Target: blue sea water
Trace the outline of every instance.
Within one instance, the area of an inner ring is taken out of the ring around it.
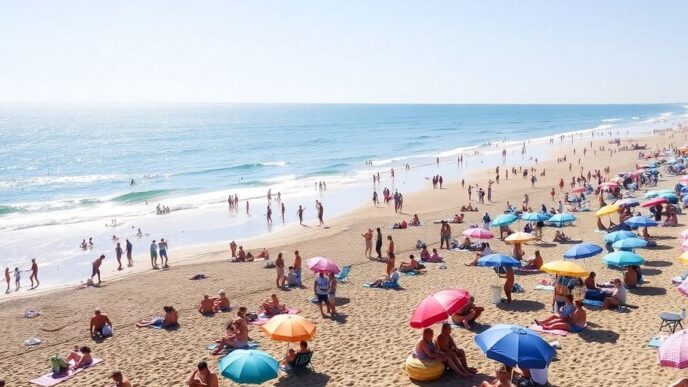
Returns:
[[[111,254],[112,247],[107,238],[114,232],[102,226],[114,219],[125,226],[113,231],[124,237],[132,234],[132,227],[146,227],[152,238],[166,235],[179,245],[226,241],[259,233],[257,226],[246,228],[251,221],[258,225],[258,209],[252,217],[228,214],[225,200],[230,193],[255,202],[254,208],[264,207],[266,191],[281,192],[289,204],[287,222],[294,220],[295,203],[316,198],[313,185],[320,180],[328,182],[328,208],[349,207],[370,197],[370,188],[362,195],[351,198],[346,188],[371,182],[371,174],[407,163],[414,165],[433,163],[436,157],[452,161],[460,154],[487,144],[515,145],[526,139],[547,137],[566,132],[593,129],[617,130],[640,126],[664,127],[666,121],[685,116],[687,107],[679,104],[639,105],[420,105],[160,104],[0,104],[0,242],[6,255],[0,259],[0,265],[23,264],[34,255],[49,263],[88,263],[91,255],[74,248],[82,239],[92,236]],[[217,221],[213,226],[181,227],[182,218],[209,217]],[[155,216],[157,202],[172,208],[171,216]],[[141,252],[148,241],[139,241]],[[336,207],[335,198],[346,204]]]

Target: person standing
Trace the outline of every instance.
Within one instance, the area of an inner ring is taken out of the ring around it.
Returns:
[[[246,204],[246,214],[249,215],[249,202],[247,199]]]
[[[161,260],[161,264],[163,268],[169,268],[168,263],[168,257],[167,253],[168,245],[164,238],[161,238],[161,239],[158,245],[159,249],[159,255]]]
[[[305,209],[300,205],[297,211],[297,215],[299,219],[299,224],[302,225],[303,225],[303,213]]]
[[[372,256],[372,243],[373,233],[372,229],[369,228],[366,233],[362,234],[363,239],[364,237],[365,243],[365,254],[367,258],[371,258]]]
[[[324,226],[324,222],[323,217],[324,208],[322,202],[317,201],[316,204],[317,213],[319,222],[319,226]]]
[[[236,251],[237,249],[237,245],[233,239],[230,243],[231,258],[233,259],[237,257]]]
[[[382,237],[381,230],[379,227],[375,229],[377,234],[376,237],[376,245],[375,247],[377,255],[377,259],[382,259],[381,252],[383,242]]]
[[[6,292],[4,293],[8,294],[10,290],[10,284],[11,280],[10,271],[9,267],[6,267],[5,272],[5,278],[7,285]]]
[[[38,266],[34,257],[31,261],[32,263],[30,271],[31,271],[30,282],[31,280],[31,289],[34,289],[38,287],[40,283],[38,279]],[[34,279],[36,282],[35,287],[34,284]]]
[[[277,274],[276,283],[276,287],[280,288],[284,287],[285,281],[285,274],[284,269],[285,265],[282,253],[280,252],[277,257],[275,261],[275,266]]]
[[[128,267],[132,267],[133,265],[133,257],[132,259],[133,246],[131,242],[127,239],[126,238],[125,248],[128,261]]]
[[[150,254],[151,264],[153,269],[158,269],[157,262],[158,255],[157,250],[158,246],[155,240],[153,240],[150,246]]]
[[[281,214],[282,222],[285,223],[285,204],[282,202],[280,202],[281,206]],[[280,196],[279,191],[278,193],[278,202],[280,198]]]
[[[395,253],[395,249],[394,242],[391,235],[389,235],[387,236],[388,242],[387,251],[388,257],[391,253],[392,255]]]
[[[118,267],[117,269],[118,271],[123,270],[121,262],[121,259],[123,254],[123,250],[121,247],[120,243],[118,242],[115,249],[116,257],[118,263]]]
[[[329,298],[328,293],[329,283],[328,279],[323,275],[325,274],[321,272],[316,275],[314,283],[314,293],[317,299],[318,304],[320,312],[323,318],[326,317],[325,313],[323,310],[323,304],[325,304],[329,312],[330,307],[329,304]]]
[[[336,293],[337,281],[334,275],[331,271],[328,275],[328,300],[329,302],[328,307],[328,311],[333,317],[336,313]]]
[[[441,250],[443,245],[446,245],[445,249],[449,249],[449,244],[451,236],[451,229],[448,222],[444,221],[442,221],[441,232],[441,243],[440,248]]]
[[[297,286],[302,286],[301,272],[302,264],[302,260],[299,254],[299,253],[298,249],[294,252],[295,256],[293,265],[295,276],[295,280]]]
[[[100,267],[101,266],[104,259],[105,259],[105,255],[101,254],[99,258],[98,258],[92,262],[92,272],[91,279],[93,279],[93,277],[97,275],[98,279],[98,284],[102,283],[101,282]]]
[[[267,215],[266,213],[267,223],[268,225],[272,225],[272,211],[270,205],[268,205],[267,208]]]

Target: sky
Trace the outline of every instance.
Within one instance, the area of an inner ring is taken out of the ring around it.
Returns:
[[[102,101],[348,103],[655,103],[688,101],[688,0],[569,1],[533,0],[529,1],[341,0],[210,1],[100,0],[72,1],[0,0],[0,101]]]

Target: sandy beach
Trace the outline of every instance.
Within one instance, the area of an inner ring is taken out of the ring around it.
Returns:
[[[448,181],[440,191],[430,185],[423,191],[404,196],[404,214],[395,214],[392,205],[375,207],[367,203],[342,216],[326,220],[327,228],[292,226],[274,235],[240,242],[250,252],[266,246],[273,258],[281,251],[288,266],[293,262],[293,250],[299,250],[302,257],[327,256],[342,265],[353,265],[348,282],[338,285],[338,317],[322,319],[316,305],[309,304],[314,276],[304,268],[304,289],[276,289],[274,269],[263,269],[263,262],[230,263],[227,244],[212,245],[171,252],[171,269],[137,272],[114,280],[104,271],[102,287],[79,290],[71,288],[14,297],[0,297],[0,378],[5,378],[8,386],[29,386],[29,380],[48,372],[48,358],[55,353],[66,353],[75,345],[89,345],[95,356],[105,361],[75,376],[61,386],[111,386],[110,373],[118,369],[137,386],[183,386],[199,360],[206,360],[216,373],[218,358],[209,354],[205,347],[223,335],[225,326],[240,305],[254,312],[263,300],[274,292],[287,307],[301,309],[300,314],[317,325],[317,336],[312,342],[314,372],[297,375],[282,375],[264,385],[291,386],[471,386],[493,378],[496,362],[483,356],[473,341],[475,333],[461,328],[451,331],[455,341],[465,349],[469,365],[478,368],[478,376],[464,380],[449,372],[433,383],[412,382],[401,367],[421,332],[409,327],[409,318],[416,305],[429,294],[445,288],[466,288],[486,310],[480,319],[483,324],[509,323],[528,327],[534,319],[550,314],[552,293],[534,290],[543,273],[515,276],[526,292],[515,294],[512,304],[490,304],[490,286],[503,284],[491,268],[463,266],[474,254],[441,250],[447,269],[431,264],[424,275],[401,277],[401,290],[368,289],[361,285],[384,275],[386,264],[365,258],[362,234],[369,228],[383,227],[383,236],[392,235],[396,245],[397,264],[416,252],[416,240],[426,241],[429,248],[439,248],[439,226],[432,221],[451,217],[469,200],[459,181]],[[681,253],[679,235],[687,215],[679,215],[679,227],[651,229],[659,247],[637,250],[646,260],[643,271],[647,283],[629,292],[628,303],[639,307],[627,313],[588,310],[588,327],[583,333],[560,336],[542,335],[548,341],[559,340],[561,347],[549,371],[551,385],[664,386],[686,373],[658,365],[656,350],[647,346],[648,340],[658,331],[660,311],[679,311],[685,302],[670,281],[685,270],[675,258]],[[480,211],[467,213],[464,225],[452,225],[452,237],[459,239],[461,232],[474,222],[480,224],[486,210],[493,218],[502,213],[507,201],[518,206],[527,192],[533,208],[557,206],[549,191],[556,186],[556,200],[562,199],[571,177],[590,170],[610,168],[609,178],[618,172],[636,170],[637,151],[611,150],[606,136],[593,142],[554,141],[544,162],[541,154],[526,153],[526,158],[510,153],[501,169],[530,165],[528,159],[537,157],[538,182],[532,188],[530,180],[512,174],[493,185],[492,202],[478,205]],[[575,224],[563,230],[573,239],[602,245],[602,234],[595,232],[597,202],[591,197],[592,212],[578,213]],[[163,305],[173,305],[180,313],[180,328],[173,331],[138,329],[134,324],[140,319],[161,314]],[[205,317],[196,311],[203,294],[214,294],[224,288],[233,306],[232,312]],[[685,127],[632,140],[652,149],[683,146],[687,139]],[[89,319],[95,308],[101,308],[114,323],[114,336],[96,344],[88,333]],[[544,243],[524,246],[527,257],[539,248],[546,262],[560,259],[570,244],[552,243],[554,228],[544,230]],[[281,360],[287,344],[267,340],[257,327],[250,327],[250,338],[260,344],[260,349]],[[596,271],[599,283],[619,277],[622,273],[605,268],[599,256],[585,260],[588,269]],[[484,168],[465,181],[467,186],[474,183],[487,189],[487,181],[494,178],[494,168]],[[390,224],[409,219],[417,213],[423,225],[402,230],[389,230]],[[493,251],[509,254],[511,247],[496,239],[489,241]],[[674,188],[676,177],[662,176],[657,188]],[[32,336],[43,340],[39,346],[23,346],[24,341]],[[41,316],[31,319],[23,317],[27,309],[40,310]],[[200,271],[210,278],[197,281],[187,279]],[[148,267],[146,257],[137,256],[136,265]],[[456,161],[443,160],[441,168],[456,167]],[[556,185],[561,177],[567,184],[562,192]],[[220,386],[234,385],[228,380],[221,378]],[[564,164],[556,161],[565,155],[569,158]],[[519,221],[512,228],[523,228],[524,223]],[[584,146],[590,151],[581,158]]]

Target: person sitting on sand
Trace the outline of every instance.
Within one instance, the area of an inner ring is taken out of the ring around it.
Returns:
[[[400,277],[400,275],[397,268],[394,268],[391,274],[387,276],[378,279],[368,284],[370,288],[371,287],[388,287],[393,286],[397,284]]]
[[[440,257],[436,248],[433,248],[432,253],[428,259],[426,260],[427,262],[436,263],[443,262],[443,258],[441,256]]]
[[[236,257],[237,258],[232,261],[237,262],[245,262],[246,260],[246,254],[244,250],[243,251],[243,246],[239,246],[238,251]]]
[[[189,379],[187,383],[190,387],[218,387],[219,383],[217,375],[213,373],[208,369],[208,364],[204,361],[198,362],[197,368],[192,374]]]
[[[636,288],[640,282],[638,272],[634,266],[627,266],[624,273],[624,277],[623,282],[626,288],[629,289]]]
[[[114,383],[113,387],[132,387],[132,385],[130,381],[125,377],[123,375],[120,371],[116,371],[111,374],[111,377],[115,384]]]
[[[304,354],[312,352],[308,347],[308,343],[302,340],[299,344],[299,348],[298,352],[293,349],[289,349],[284,359],[279,363],[283,366],[291,365],[299,354]]]
[[[448,366],[459,375],[463,376],[467,374],[467,372],[459,367],[460,363],[458,363],[451,357],[440,352],[433,340],[434,335],[433,330],[429,328],[425,328],[423,331],[421,336],[416,343],[413,354],[416,358],[422,361],[435,360],[440,361]]]
[[[451,336],[451,325],[448,323],[442,323],[441,333],[435,338],[435,347],[438,352],[446,356],[457,366],[459,375],[463,377],[470,378],[474,375],[478,371],[474,369],[469,370],[466,363],[465,352],[457,347],[456,346]]]
[[[501,365],[496,368],[495,373],[496,378],[492,382],[484,381],[480,384],[480,387],[512,387],[515,385],[511,381],[511,373],[505,365]]]
[[[262,248],[259,254],[254,257],[256,258],[269,259],[269,253],[266,248]]]
[[[605,296],[603,305],[602,309],[607,309],[621,305],[624,305],[626,302],[626,289],[619,278],[613,280],[613,291],[604,290]]]
[[[72,369],[84,368],[92,364],[93,360],[89,346],[83,346],[79,347],[75,346],[73,350],[69,353],[66,360],[67,362],[74,361],[74,365],[69,367]]]
[[[165,316],[163,317],[158,316],[151,319],[147,319],[141,320],[136,323],[136,326],[140,328],[154,326],[162,328],[166,328],[174,326],[178,324],[178,314],[174,307],[170,306],[164,306],[163,309],[165,312]]]
[[[478,210],[478,208],[477,207],[473,207],[471,203],[467,204],[469,205],[462,205],[460,209],[461,212],[477,212]]]
[[[276,294],[271,294],[271,296],[263,301],[261,307],[264,311],[266,315],[271,316],[287,313],[287,309],[285,305],[281,305]]]
[[[518,260],[521,261],[526,253],[523,250],[522,243],[516,243],[515,242],[512,250],[512,256]]]
[[[427,250],[427,246],[425,245],[423,245],[421,250],[420,253],[420,257],[421,261],[426,261],[429,259],[430,255],[429,251]]]
[[[227,328],[227,333],[218,343],[218,345],[212,353],[213,355],[217,355],[221,353],[225,347],[235,348],[239,349],[248,346],[248,329],[246,321],[246,316],[247,308],[242,306],[237,312],[237,318],[231,323],[232,329]]]
[[[554,242],[563,243],[568,242],[570,238],[562,231],[558,230],[556,230],[554,239],[553,240]]]
[[[602,223],[602,221],[601,217],[598,217],[597,220],[597,227],[598,231],[600,231],[607,232],[608,230],[606,226]]]
[[[414,214],[413,218],[410,220],[409,225],[412,226],[420,226],[421,224],[417,214]]]
[[[425,268],[425,266],[419,263],[415,259],[414,255],[410,255],[409,258],[409,262],[401,262],[400,266],[399,267],[399,271],[402,273],[406,273],[416,271],[418,271]]]
[[[573,304],[575,308],[573,312],[568,316],[564,316],[558,317],[554,316],[542,321],[535,320],[535,323],[546,330],[561,330],[576,333],[583,331],[586,325],[587,317],[586,311],[583,308],[582,300],[576,300]],[[568,298],[573,298],[569,294]]]
[[[459,214],[455,214],[453,219],[453,223],[463,223],[464,221],[464,215],[462,212],[459,216]]]
[[[460,310],[451,316],[453,322],[457,325],[463,325],[467,329],[472,329],[470,324],[478,319],[484,310],[484,307],[476,306],[474,303],[474,297],[471,295],[469,304],[468,304]]]
[[[649,240],[653,239],[653,235],[652,237],[648,232],[648,231],[647,227],[644,227],[642,233],[642,239]]]
[[[527,259],[527,266],[531,268],[537,269],[539,270],[541,266],[542,266],[544,262],[540,252],[541,251],[537,250],[536,249],[534,257]]]
[[[533,368],[529,369],[525,368],[521,369],[522,373],[518,385],[521,386],[523,385],[528,386],[548,386],[548,366],[542,369],[537,369]]]
[[[201,314],[206,315],[210,315],[214,313],[214,301],[208,296],[210,295],[205,294],[202,299],[199,306],[198,310]]]
[[[676,214],[673,211],[671,214],[667,216],[667,218],[662,224],[663,227],[674,227],[678,225],[678,222]]]
[[[226,296],[225,290],[220,290],[217,296],[211,297],[211,300],[213,300],[213,312],[228,312],[231,308],[230,304],[230,300]]]
[[[90,332],[93,337],[104,337],[112,335],[112,324],[107,315],[102,313],[100,309],[96,309],[93,316],[90,321]],[[103,331],[106,326],[110,326],[110,335],[105,335]]]
[[[470,262],[464,264],[467,266],[475,266],[480,258],[487,255],[492,254],[491,247],[490,249],[489,243],[485,242],[482,242],[476,250],[474,257]]]
[[[595,279],[596,275],[596,273],[592,271],[591,271],[588,276],[584,279],[584,284],[586,291],[589,290],[599,290],[596,285]]]
[[[464,240],[461,245],[458,246],[459,249],[464,250],[469,250],[471,247],[472,243],[469,237],[465,237]]]

